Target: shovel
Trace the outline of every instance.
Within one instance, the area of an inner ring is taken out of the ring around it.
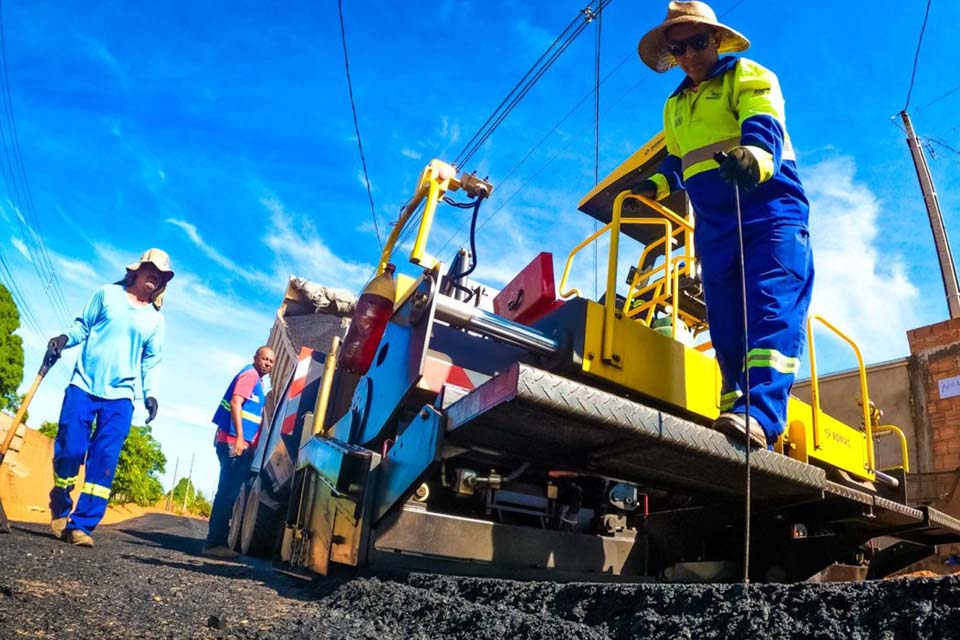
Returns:
[[[55,364],[59,356],[53,356],[45,359],[28,391],[25,396],[2,443],[0,443],[0,465],[2,465],[7,452],[12,441],[21,423],[29,405],[33,398],[41,382],[52,365]],[[2,500],[0,500],[0,533],[10,533],[10,526],[2,505]]]

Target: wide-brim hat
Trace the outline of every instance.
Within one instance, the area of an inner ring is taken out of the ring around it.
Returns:
[[[638,53],[642,61],[653,70],[662,73],[677,65],[676,60],[669,50],[669,44],[666,39],[666,31],[671,27],[682,24],[702,24],[708,26],[720,35],[719,53],[737,52],[749,49],[750,43],[747,38],[735,30],[719,22],[713,9],[703,2],[695,1],[680,2],[670,1],[668,7],[667,17],[664,22],[655,27],[642,37],[638,44]]]
[[[165,283],[170,281],[175,275],[171,267],[169,255],[163,250],[156,248],[151,248],[144,252],[138,261],[131,264],[126,267],[128,272],[136,272],[145,263],[150,263],[162,273]]]

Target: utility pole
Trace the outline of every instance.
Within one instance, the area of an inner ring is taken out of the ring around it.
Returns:
[[[189,493],[192,486],[192,472],[194,461],[195,454],[191,454],[191,459],[188,476],[188,482],[185,487],[185,491],[183,505],[183,510],[186,514]]]
[[[933,182],[920,142],[915,133],[909,116],[905,110],[900,113],[907,135],[907,142],[912,155],[928,215],[942,276],[950,319],[960,317],[960,289],[949,241],[945,229],[939,203]]]
[[[167,500],[166,509],[168,511],[172,511],[173,500],[173,496],[174,490],[176,486],[177,477],[179,462],[179,458],[176,458],[175,469],[173,476],[173,479],[169,495]]]

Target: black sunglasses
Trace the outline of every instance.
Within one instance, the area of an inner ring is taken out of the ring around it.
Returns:
[[[669,51],[673,56],[678,57],[683,56],[689,46],[695,51],[701,51],[707,48],[711,42],[711,38],[709,34],[700,33],[683,40],[669,42]]]

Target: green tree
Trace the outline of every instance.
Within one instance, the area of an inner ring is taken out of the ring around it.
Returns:
[[[111,499],[111,503],[121,503],[134,502],[142,506],[156,504],[164,494],[158,475],[164,471],[166,460],[159,443],[153,436],[150,427],[133,425],[122,449],[113,482]]]
[[[193,514],[208,517],[211,510],[211,504],[208,498],[201,492],[197,491],[189,478],[181,478],[177,483],[172,492],[167,492],[166,497],[171,500],[173,511],[181,511],[186,501],[186,511]]]
[[[42,434],[52,439],[56,437],[58,429],[58,424],[54,422],[44,421],[39,428],[38,431]]]
[[[21,337],[13,333],[20,327],[20,314],[8,289],[0,283],[0,409],[5,408],[9,405],[18,407],[20,398],[16,392],[23,378],[24,360],[23,346]]]
[[[133,425],[122,449],[112,486],[111,503],[118,504],[134,502],[142,506],[155,505],[163,495],[163,489],[158,477],[164,470],[166,458],[161,449],[159,442],[154,438],[150,427]],[[58,423],[44,421],[37,431],[51,438],[55,438],[58,430]],[[93,431],[97,428],[94,424]]]

